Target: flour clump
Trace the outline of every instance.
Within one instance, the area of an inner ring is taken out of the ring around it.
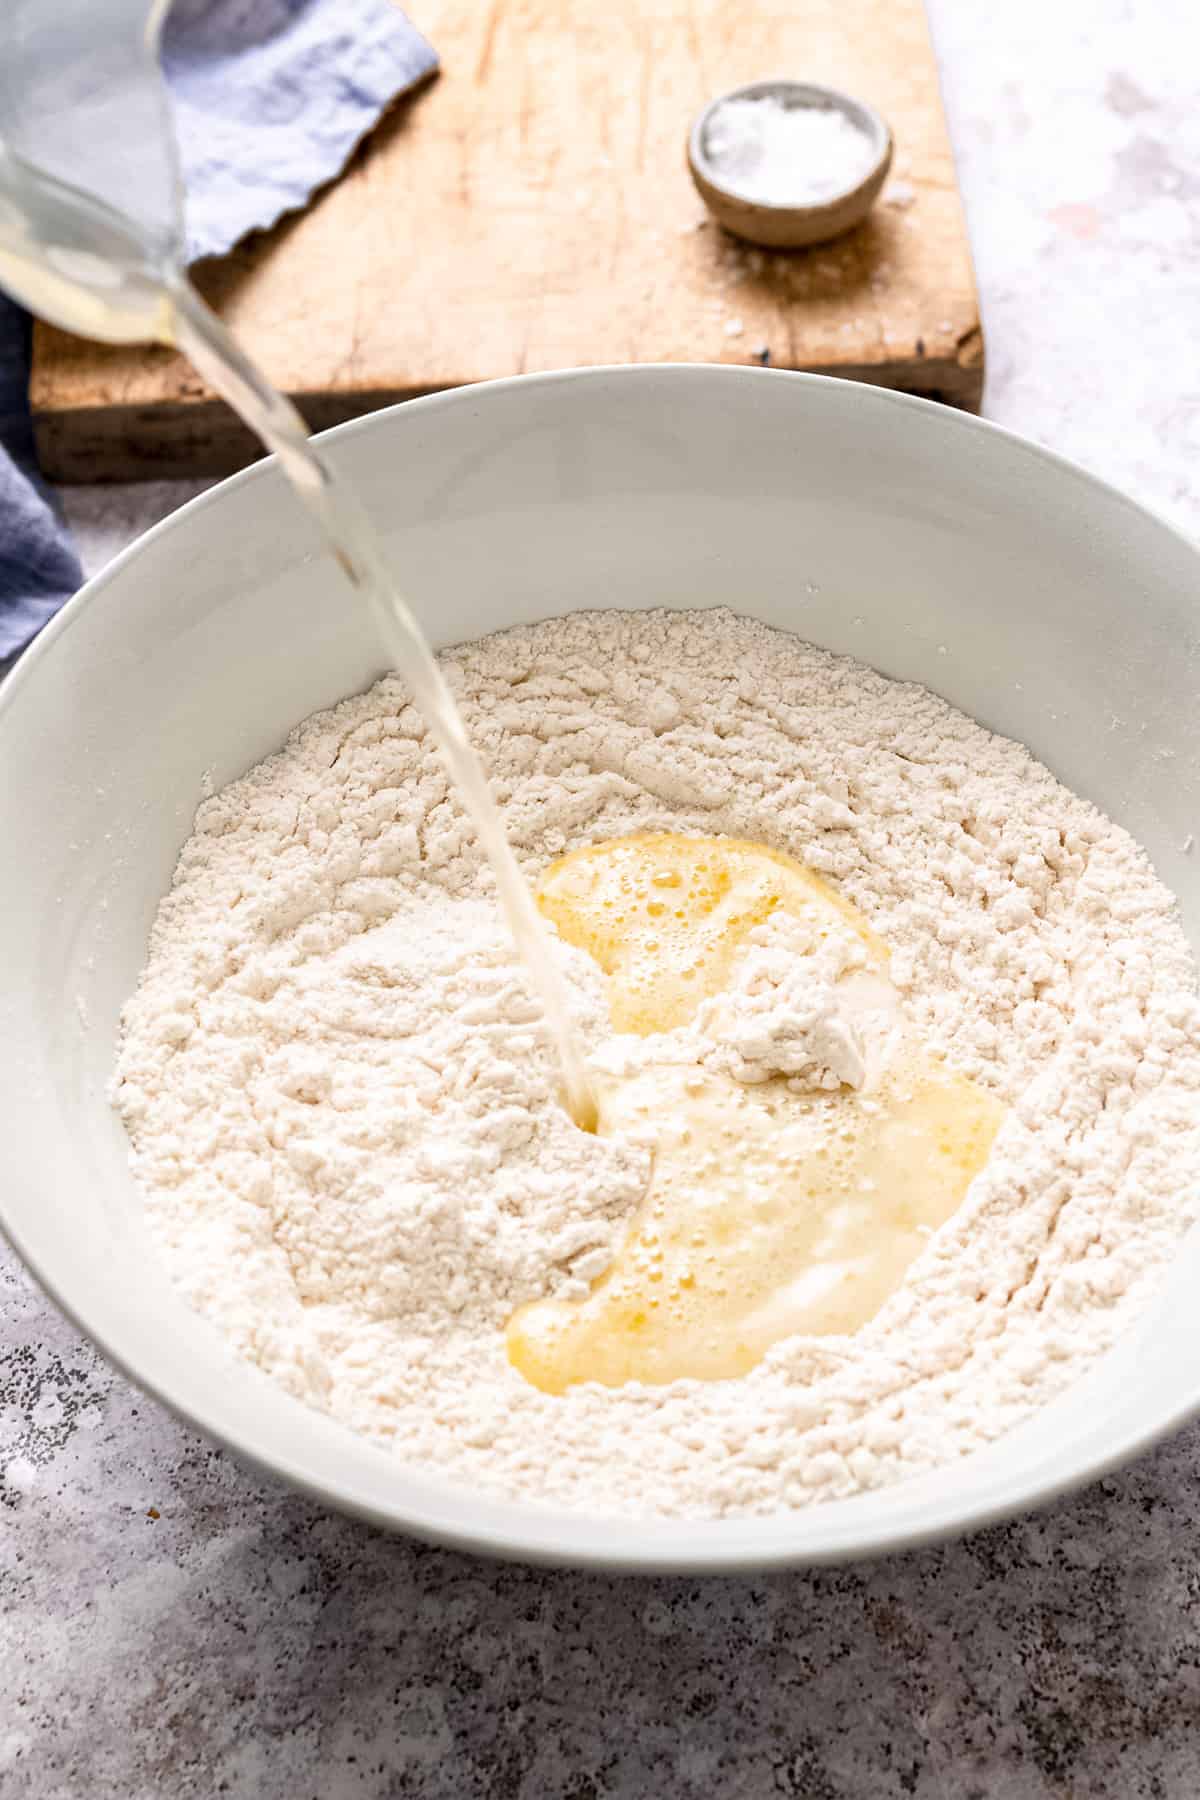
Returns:
[[[742,1082],[759,1083],[779,1074],[787,1077],[794,1088],[862,1087],[867,1069],[862,1029],[841,989],[843,977],[867,962],[862,944],[851,930],[815,943],[802,922],[782,913],[755,928],[729,991],[703,1004],[697,1022],[701,1031],[714,1039],[714,1048],[703,1053],[702,1061]]]
[[[865,1092],[896,1031],[911,1034],[1008,1109],[987,1165],[876,1316],[852,1336],[787,1338],[741,1379],[541,1393],[504,1355],[505,1321],[526,1302],[584,1297],[615,1255],[650,1178],[652,1136],[581,1134],[563,1111],[536,1004],[505,936],[487,872],[420,718],[395,678],[302,723],[278,754],[204,801],[154,925],[146,971],[126,1007],[114,1089],[155,1242],[181,1291],[242,1356],[303,1400],[416,1464],[500,1494],[612,1516],[758,1514],[849,1495],[934,1467],[988,1443],[1076,1379],[1143,1307],[1195,1210],[1200,1164],[1200,1027],[1193,962],[1169,895],[1130,836],[1060,785],[1022,746],[994,736],[929,692],[725,612],[587,613],[503,633],[447,653],[442,663],[491,777],[510,842],[531,878],[566,851],[642,831],[729,836],[790,851],[862,913],[890,954],[884,983],[849,933],[813,943],[794,920],[770,920],[753,933],[729,987],[683,1029],[695,1058],[754,1089],[781,1077],[800,1095]],[[556,943],[580,1036],[600,1067],[633,1052],[607,1021],[602,973],[582,950]]]

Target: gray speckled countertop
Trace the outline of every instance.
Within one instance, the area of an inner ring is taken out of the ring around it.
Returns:
[[[855,1569],[712,1581],[611,1579],[491,1565],[378,1534],[249,1475],[130,1388],[76,1336],[8,1258],[0,1267],[0,1785],[5,1800],[141,1800],[224,1793],[261,1800],[349,1800],[353,1796],[592,1800],[651,1796],[901,1800],[1193,1800],[1200,1784],[1200,1429],[1050,1511],[951,1545]],[[990,348],[987,413],[1076,458],[1195,529],[1200,523],[1200,128],[1186,0],[1010,0],[1003,8],[939,0],[931,7],[977,260]],[[168,485],[68,495],[68,508],[92,568],[193,489]]]

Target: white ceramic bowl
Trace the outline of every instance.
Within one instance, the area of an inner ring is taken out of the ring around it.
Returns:
[[[487,1499],[403,1464],[313,1413],[227,1354],[214,1332],[177,1300],[149,1249],[120,1127],[105,1101],[118,1011],[141,969],[149,924],[206,781],[227,782],[274,748],[301,717],[369,683],[382,669],[375,644],[273,466],[262,464],[190,504],[123,555],[62,613],[0,691],[0,934],[6,970],[0,1002],[0,1116],[4,1225],[56,1301],[130,1376],[240,1456],[353,1513],[442,1541],[533,1559],[659,1570],[714,1570],[855,1557],[942,1536],[1030,1506],[1123,1460],[1190,1416],[1200,1404],[1200,1256],[1190,1239],[1159,1302],[1088,1378],[987,1452],[881,1493],[770,1520],[610,1523]],[[1181,848],[1197,828],[1200,554],[1159,520],[1059,459],[965,415],[880,390],[776,372],[710,367],[644,367],[519,379],[421,400],[342,427],[327,439],[382,526],[434,640],[442,644],[581,607],[726,604],[934,688],[989,726],[1025,741],[1061,778],[1131,828],[1180,897],[1193,939],[1200,933],[1200,852]]]

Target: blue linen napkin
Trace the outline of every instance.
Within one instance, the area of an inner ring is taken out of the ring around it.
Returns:
[[[226,251],[251,229],[269,227],[335,175],[390,102],[433,72],[437,56],[392,0],[176,0],[163,33],[163,65],[172,93],[186,185],[186,237],[189,260]],[[78,558],[36,465],[28,403],[30,320],[21,308],[0,293],[0,662],[21,651],[82,581]]]

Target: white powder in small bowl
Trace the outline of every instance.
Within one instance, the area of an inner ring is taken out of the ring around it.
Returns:
[[[704,130],[703,149],[712,172],[722,186],[750,201],[783,206],[817,204],[852,190],[866,175],[876,155],[871,138],[837,107],[789,103],[780,96],[768,94],[753,98],[732,98],[715,107]]]

